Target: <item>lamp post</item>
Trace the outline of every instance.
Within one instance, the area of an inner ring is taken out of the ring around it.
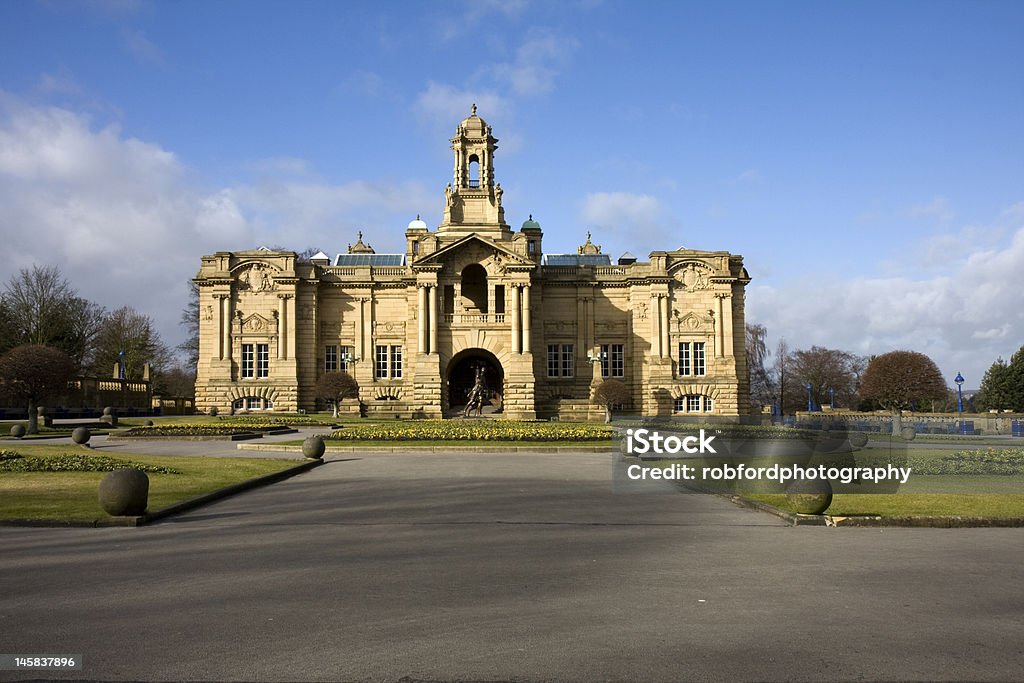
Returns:
[[[834,399],[834,388],[830,386],[828,389],[830,397],[830,408],[834,410],[835,406]]]
[[[958,372],[954,380],[957,385],[958,395],[958,432],[962,421],[963,406],[962,393],[962,386],[965,381],[960,372]]]
[[[809,382],[804,385],[807,391],[808,412],[813,412],[813,408],[812,393],[811,394],[812,386]]]

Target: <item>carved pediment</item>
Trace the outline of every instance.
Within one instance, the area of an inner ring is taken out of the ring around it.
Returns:
[[[688,312],[684,311],[674,310],[672,316],[672,320],[671,324],[674,331],[680,333],[707,333],[709,334],[714,332],[714,318],[710,315],[700,315],[692,311]]]
[[[684,291],[696,291],[710,289],[712,285],[710,279],[716,273],[713,268],[702,262],[690,260],[682,262],[672,267],[671,275]]]
[[[476,263],[484,266],[490,275],[500,275],[505,273],[507,268],[515,266],[523,266],[534,268],[536,264],[502,245],[474,233],[442,248],[418,260],[413,267],[418,268],[426,266],[441,266],[454,272],[459,272],[469,264]]]
[[[277,325],[276,320],[269,319],[259,314],[253,314],[246,317],[242,318],[240,322],[240,329],[243,334],[270,334],[276,332]]]
[[[249,261],[236,266],[232,273],[236,280],[236,286],[239,291],[258,293],[277,289],[274,279],[281,271],[268,264],[256,261]]]

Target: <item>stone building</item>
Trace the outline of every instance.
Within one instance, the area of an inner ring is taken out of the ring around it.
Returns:
[[[481,373],[491,400],[486,410],[515,418],[587,418],[603,414],[589,399],[603,378],[617,378],[629,387],[632,397],[622,412],[649,416],[678,414],[739,415],[748,412],[748,381],[744,349],[744,291],[749,279],[741,257],[724,251],[673,250],[652,252],[647,263],[626,255],[614,261],[587,237],[575,254],[544,254],[542,226],[530,216],[516,232],[506,222],[502,188],[493,171],[497,140],[474,108],[450,139],[455,169],[445,192],[442,222],[433,231],[419,216],[406,227],[404,253],[376,253],[362,238],[332,261],[321,252],[305,263],[295,253],[266,250],[220,252],[204,257],[195,280],[200,290],[200,353],[196,392],[196,409],[297,411],[322,408],[315,395],[316,380],[325,372],[345,370],[357,378],[363,414],[437,418],[453,414],[465,401],[476,375]]]

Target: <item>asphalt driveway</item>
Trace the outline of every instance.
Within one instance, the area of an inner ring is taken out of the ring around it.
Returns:
[[[305,474],[149,527],[88,529],[0,528],[0,653],[83,654],[83,671],[60,673],[0,672],[0,680],[43,678],[170,680],[442,680],[475,681],[878,680],[1024,680],[1024,529],[787,528],[776,518],[703,494],[614,492],[610,455],[383,454],[334,460]]]

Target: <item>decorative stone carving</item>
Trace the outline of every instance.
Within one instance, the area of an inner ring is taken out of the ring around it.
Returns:
[[[713,273],[712,269],[703,263],[693,262],[689,262],[674,271],[673,276],[675,280],[681,284],[683,289],[687,291],[695,291],[708,289],[711,287],[710,278]]]
[[[255,263],[244,270],[242,270],[238,276],[237,284],[240,291],[250,291],[256,293],[275,290],[277,287],[273,281],[269,267],[265,264]]]

